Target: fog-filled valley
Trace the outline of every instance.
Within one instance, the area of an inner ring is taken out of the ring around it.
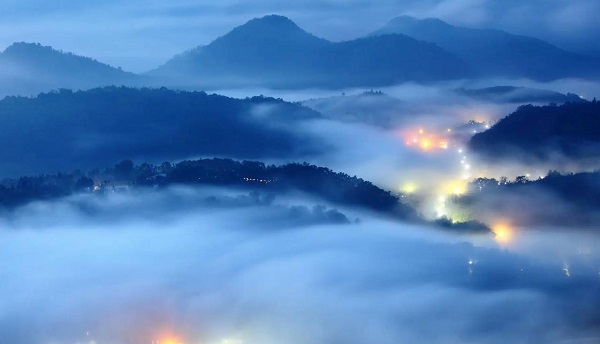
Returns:
[[[597,254],[592,251],[597,242],[584,233],[576,233],[564,241],[560,233],[547,232],[545,238],[562,240],[558,248],[525,238],[515,249],[503,250],[490,235],[458,235],[423,226],[395,223],[350,211],[346,215],[362,217],[360,223],[336,223],[308,211],[303,222],[290,214],[290,207],[307,202],[285,196],[267,204],[246,200],[248,196],[232,190],[175,188],[159,192],[109,195],[99,198],[83,194],[55,202],[36,202],[20,209],[2,221],[12,229],[2,231],[2,248],[3,293],[12,295],[2,302],[2,337],[12,342],[104,342],[117,343],[177,340],[194,343],[255,342],[317,343],[335,341],[354,343],[425,340],[434,343],[462,342],[485,343],[552,341],[558,338],[576,338],[594,328],[598,287]],[[584,253],[574,254],[573,249],[580,249]]]
[[[306,15],[283,10],[251,15],[245,4],[238,16],[216,12],[206,28],[227,17],[221,33],[181,48],[177,54],[134,73],[102,62],[101,55],[83,56],[39,43],[19,42],[19,35],[0,55],[0,270],[0,339],[11,344],[60,344],[425,343],[600,343],[600,159],[600,57],[590,51],[552,41],[504,26],[469,25],[452,17],[429,18],[394,3],[385,20],[361,23],[362,34],[334,36],[307,24]],[[71,4],[60,10],[83,14],[125,5],[110,4],[104,9]],[[344,5],[335,4],[341,26]],[[179,10],[196,8],[178,0]]]

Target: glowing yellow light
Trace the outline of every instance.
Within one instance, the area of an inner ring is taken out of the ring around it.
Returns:
[[[449,182],[444,186],[444,190],[446,194],[453,195],[461,195],[467,192],[467,183],[464,181],[460,181],[456,180],[458,181],[453,181]]]
[[[419,129],[419,134],[423,134],[424,132],[424,130],[423,129]]]
[[[495,240],[501,244],[506,244],[513,240],[513,231],[507,224],[503,223],[496,225],[492,227],[492,230],[495,235]]]
[[[409,194],[414,193],[416,190],[417,189],[415,184],[411,183],[407,183],[401,187],[401,191],[404,193]]]
[[[168,338],[166,338],[156,342],[159,344],[183,344],[179,339],[172,337]]]
[[[426,139],[421,142],[421,146],[423,149],[427,149],[430,148],[430,141]]]

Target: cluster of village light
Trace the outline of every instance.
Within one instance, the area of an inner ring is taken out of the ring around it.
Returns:
[[[418,148],[424,151],[430,151],[434,150],[439,149],[445,150],[449,148],[449,139],[445,137],[439,136],[432,133],[427,133],[424,129],[420,129],[415,133],[410,133],[406,135],[407,137],[405,142],[408,147],[413,147]],[[451,129],[446,129],[450,132],[451,132]]]
[[[429,193],[425,190],[420,190],[417,184],[413,182],[409,182],[405,183],[400,186],[400,192],[402,197],[407,197],[420,191],[419,193],[426,196],[429,194],[434,201],[427,203],[432,204],[437,218],[446,217],[450,217],[451,222],[457,222],[457,219],[450,216],[447,203],[451,197],[463,195],[467,193],[469,180],[473,177],[474,168],[467,156],[464,148],[457,144],[450,145],[450,140],[449,138],[452,134],[452,129],[445,129],[445,135],[438,135],[431,133],[422,128],[405,134],[405,144],[409,147],[418,149],[423,152],[428,153],[438,150],[447,151],[451,146],[459,157],[460,171],[457,177],[435,185],[437,192]],[[513,238],[513,230],[505,221],[492,226],[492,230],[495,235],[495,240],[501,245],[507,245]],[[485,129],[489,128],[489,124],[485,124]]]
[[[428,133],[423,129],[405,135],[405,143],[407,147],[415,148],[424,153],[428,153],[448,151],[451,147],[459,157],[460,169],[460,178],[452,179],[437,185],[438,192],[432,194],[425,190],[420,190],[420,186],[413,182],[406,182],[399,187],[402,197],[409,197],[417,192],[422,195],[435,197],[433,202],[427,204],[433,204],[436,217],[440,218],[445,216],[449,218],[450,212],[447,206],[447,201],[454,196],[458,196],[468,193],[468,181],[473,178],[474,167],[468,158],[465,149],[456,144],[451,145],[449,138],[453,129],[447,129],[444,136]],[[491,227],[496,243],[502,247],[508,247],[515,239],[515,232],[510,220],[502,219],[495,222]],[[478,260],[470,258],[467,261],[467,270],[470,276],[475,273]],[[562,272],[566,278],[571,278],[572,272],[570,265],[565,262],[561,267]],[[531,173],[523,173],[525,177],[530,178]],[[452,222],[456,222],[456,219],[451,218]],[[484,128],[489,129],[489,123]],[[545,178],[541,174],[540,178]],[[521,268],[521,272],[526,271]],[[478,132],[474,129],[473,133]],[[598,274],[600,277],[600,270]]]

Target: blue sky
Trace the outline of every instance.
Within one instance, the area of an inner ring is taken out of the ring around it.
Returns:
[[[593,0],[383,0],[377,1],[355,0],[295,0],[285,1],[263,0],[247,1],[237,0],[209,1],[175,0],[132,0],[126,1],[108,0],[97,2],[78,0],[65,1],[22,0],[0,2],[0,50],[16,41],[36,42],[95,58],[101,61],[136,72],[152,69],[175,54],[198,45],[206,44],[218,36],[254,17],[275,13],[288,16],[307,31],[331,40],[351,39],[373,31],[395,16],[407,14],[419,17],[438,17],[454,24],[474,27],[497,28],[521,34],[533,35],[570,49],[584,51],[600,51],[600,22],[595,19],[600,12],[600,2]]]

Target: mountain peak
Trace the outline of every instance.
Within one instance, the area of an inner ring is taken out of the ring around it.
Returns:
[[[268,25],[277,26],[284,27],[282,26],[294,27],[298,27],[292,20],[287,17],[274,14],[270,14],[272,15],[267,15],[259,18],[255,18],[246,23],[246,25],[250,24],[259,25]]]
[[[216,49],[226,48],[228,49],[235,46],[252,49],[265,44],[283,47],[287,47],[295,45],[300,46],[322,46],[330,43],[324,39],[319,38],[305,31],[288,18],[280,15],[268,15],[260,18],[255,18],[235,28],[225,35],[218,38],[207,47],[218,48]],[[196,47],[196,51],[200,50]]]
[[[11,77],[16,79],[10,82],[20,83],[16,80],[24,80],[23,89],[32,92],[45,91],[52,88],[87,88],[92,86],[107,85],[119,82],[121,83],[134,77],[133,75],[90,58],[59,50],[37,43],[16,42],[5,49],[0,55],[0,70],[9,70]]]
[[[260,18],[255,18],[242,25],[235,28],[228,34],[225,36],[243,36],[250,35],[258,37],[287,37],[312,36],[287,17],[278,15],[268,15]]]
[[[421,19],[406,15],[403,15],[392,19],[388,22],[380,29],[376,31],[376,34],[397,33],[398,30],[420,30],[424,29],[433,30],[446,30],[455,27],[440,19],[436,18],[423,18]]]
[[[8,55],[17,55],[26,54],[34,52],[38,53],[43,51],[48,52],[56,51],[52,47],[48,46],[44,46],[39,43],[15,42],[8,47],[4,50],[3,54]]]
[[[470,28],[459,26],[455,26],[438,19],[420,19],[404,16],[393,19],[380,29],[376,31],[371,35],[398,34],[403,34],[417,39],[435,44],[476,67],[477,71],[487,76],[527,77],[537,80],[551,80],[568,76],[588,77],[592,74],[596,75],[600,69],[600,63],[590,58],[563,50],[547,42],[531,37],[512,34],[505,31],[493,29]]]

